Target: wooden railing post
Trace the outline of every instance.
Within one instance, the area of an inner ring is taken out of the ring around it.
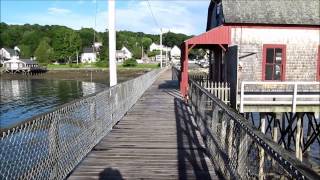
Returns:
[[[297,98],[297,83],[294,84],[293,101],[292,99],[293,102],[292,103],[292,113],[295,113],[296,112]]]
[[[243,82],[242,81],[241,88],[240,93],[241,91],[240,100],[240,113],[243,113],[244,109],[244,87],[245,83]]]

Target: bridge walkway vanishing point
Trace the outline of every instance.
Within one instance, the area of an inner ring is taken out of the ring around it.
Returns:
[[[75,169],[67,179],[73,180],[90,179],[202,179],[218,179],[218,178],[207,154],[200,134],[191,114],[190,110],[182,100],[177,89],[178,81],[171,81],[171,69],[163,72],[160,76],[131,109],[111,131],[108,135],[103,138]]]

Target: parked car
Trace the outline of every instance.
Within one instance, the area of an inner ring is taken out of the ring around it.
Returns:
[[[194,59],[189,59],[188,63],[189,61],[189,64],[195,64],[196,62],[196,60]]]
[[[207,60],[203,59],[198,60],[201,62],[199,63],[202,63],[207,62],[205,61]]]
[[[207,61],[202,62],[200,65],[202,68],[208,68],[209,66],[209,62]]]

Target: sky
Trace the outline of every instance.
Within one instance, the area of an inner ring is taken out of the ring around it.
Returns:
[[[116,0],[116,30],[125,30],[155,34],[159,34],[161,26],[164,32],[171,31],[171,32],[182,33],[190,35],[196,35],[205,31],[206,27],[207,11],[210,1],[208,0],[148,0],[156,20],[156,22],[152,17],[150,9],[146,0]],[[24,24],[57,25],[64,25],[77,30],[83,27],[90,27],[102,32],[107,29],[108,21],[108,0],[1,0],[1,21],[10,24]]]

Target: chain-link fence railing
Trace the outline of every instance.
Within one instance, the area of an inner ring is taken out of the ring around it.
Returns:
[[[136,102],[142,95],[145,91],[157,78],[161,70],[154,70],[136,78],[117,85],[108,89],[74,101],[64,105],[48,113],[41,114],[22,123],[12,128],[0,130],[0,179],[64,179],[87,154],[112,128]]]
[[[212,161],[216,169],[227,179],[319,179],[319,176],[305,164],[297,160],[294,155],[275,143],[269,140],[259,131],[255,129],[246,119],[224,103],[204,88],[200,86],[197,82],[191,79],[189,82],[189,103],[200,131],[203,137],[208,151],[211,155]]]

